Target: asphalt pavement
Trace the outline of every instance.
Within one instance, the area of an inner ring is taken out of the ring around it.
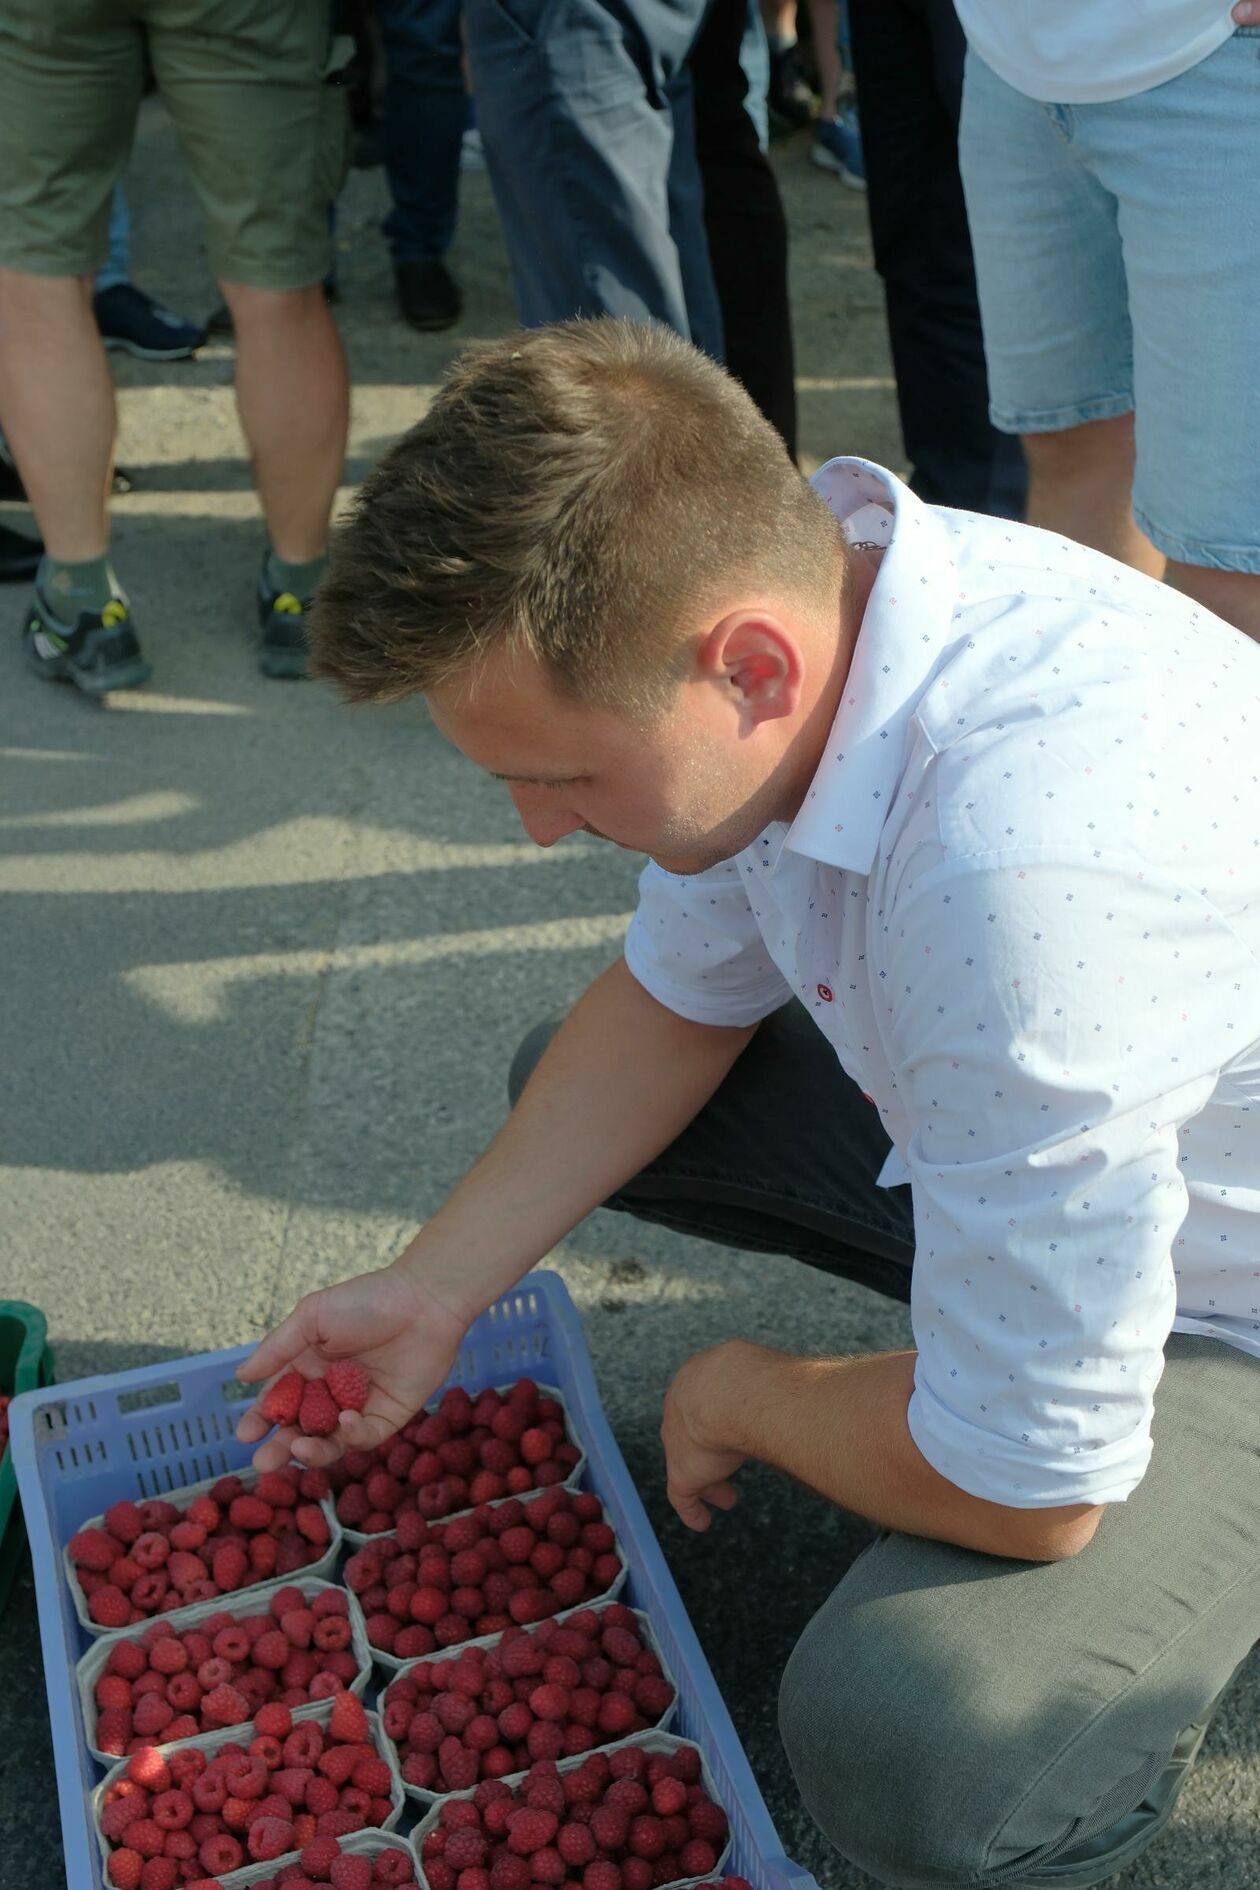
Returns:
[[[613,955],[634,896],[635,861],[596,842],[573,840],[544,855],[524,839],[501,787],[480,777],[446,746],[419,705],[347,711],[323,687],[264,681],[246,639],[262,536],[230,393],[231,350],[220,344],[189,364],[120,363],[120,461],[135,472],[135,491],[116,503],[116,558],[155,670],[147,690],[100,707],[26,675],[16,645],[21,594],[0,596],[10,628],[0,648],[0,1291],[43,1306],[63,1379],[240,1343],[261,1335],[306,1289],[386,1261],[436,1206],[503,1117],[506,1064],[528,1024],[565,1006]],[[777,1678],[794,1638],[864,1544],[869,1530],[769,1472],[746,1473],[739,1509],[705,1537],[688,1536],[665,1509],[657,1431],[662,1390],[685,1355],[736,1331],[796,1350],[872,1350],[908,1342],[906,1315],[888,1301],[785,1259],[741,1255],[599,1212],[551,1256],[581,1308],[605,1403],[789,1852],[829,1890],[858,1890],[870,1881],[835,1856],[800,1809],[774,1727]],[[861,201],[809,167],[799,139],[777,153],[793,228],[798,357],[806,459],[852,450],[899,465],[895,407]],[[340,315],[356,378],[350,483],[423,408],[444,365],[465,341],[506,331],[514,314],[486,179],[466,176],[453,264],[466,292],[466,318],[452,335],[418,337],[397,321],[378,223],[385,202],[380,172],[353,174],[339,211]],[[1116,1882],[1124,1890],[1241,1890],[1260,1881],[1260,1666],[1255,1662],[1222,1712],[1168,1836]],[[0,1890],[61,1890],[64,1880],[29,1572],[0,1623]],[[214,300],[193,204],[161,105],[149,102],[131,174],[135,279],[179,308],[205,312]]]

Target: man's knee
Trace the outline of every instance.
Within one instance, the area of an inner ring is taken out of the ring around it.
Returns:
[[[1225,570],[1169,559],[1166,569],[1166,580],[1168,584],[1251,636],[1260,639],[1260,574]]]
[[[883,1606],[846,1607],[834,1594],[803,1634],[785,1669],[779,1696],[779,1730],[808,1813],[843,1856],[881,1884],[911,1890],[982,1883],[1000,1862],[993,1839],[1028,1781],[1020,1779],[1014,1728],[1001,1729],[969,1694],[961,1649],[921,1644],[916,1635],[895,1633],[896,1597]]]
[[[512,1059],[508,1076],[508,1094],[511,1105],[515,1106],[528,1080],[564,1018],[557,1016],[545,1020],[532,1027],[520,1044]]]
[[[1031,477],[1036,481],[1062,483],[1098,478],[1131,480],[1134,460],[1134,416],[1130,413],[1054,431],[1028,433],[1021,437]]]

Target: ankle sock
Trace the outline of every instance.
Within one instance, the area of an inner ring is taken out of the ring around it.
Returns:
[[[101,612],[112,599],[127,600],[106,554],[94,559],[68,562],[45,555],[42,559],[35,580],[40,597],[60,622],[73,626],[80,614]]]
[[[292,562],[280,558],[273,550],[268,550],[265,566],[267,581],[278,592],[290,592],[304,602],[309,599],[327,567],[328,556],[326,552],[314,559],[302,562]]]

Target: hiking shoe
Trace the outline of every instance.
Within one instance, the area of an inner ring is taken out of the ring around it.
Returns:
[[[300,679],[310,675],[307,620],[311,599],[298,599],[294,592],[275,590],[268,576],[265,558],[258,583],[258,612],[260,628],[259,666],[263,674],[274,678]]]
[[[166,361],[183,359],[192,355],[206,340],[205,328],[168,310],[133,284],[125,281],[94,294],[93,307],[98,328],[106,349],[122,349],[140,359]]]
[[[798,47],[795,43],[779,51],[770,51],[770,73],[767,100],[771,115],[790,129],[799,129],[809,124],[813,116],[813,97],[802,73]]]
[[[70,682],[88,696],[98,697],[109,691],[138,687],[148,679],[152,669],[141,652],[126,602],[119,598],[111,599],[100,612],[81,612],[72,628],[58,619],[36,589],[24,618],[22,638],[25,655],[34,672],[48,680]]]
[[[866,179],[860,135],[855,121],[839,118],[833,120],[820,120],[816,127],[810,153],[812,163],[838,176],[843,185],[856,190],[866,190]]]
[[[411,326],[421,331],[436,331],[449,328],[459,320],[462,305],[459,288],[441,258],[429,258],[398,264],[395,277],[400,308],[404,318]]]

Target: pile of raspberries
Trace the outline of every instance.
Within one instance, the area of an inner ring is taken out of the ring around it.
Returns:
[[[251,1863],[272,1860],[324,1837],[339,1837],[380,1823],[391,1814],[393,1781],[389,1766],[374,1745],[366,1712],[355,1694],[335,1695],[326,1729],[313,1720],[295,1725],[289,1708],[275,1701],[258,1709],[249,1746],[225,1743],[211,1759],[198,1747],[184,1747],[165,1756],[151,1748],[131,1756],[125,1773],[104,1793],[99,1826],[111,1849],[106,1877],[115,1890],[169,1890],[221,1876]]]
[[[86,1527],[71,1538],[67,1548],[92,1620],[102,1627],[115,1629],[275,1578],[291,1576],[323,1555],[331,1539],[330,1524],[320,1501],[329,1495],[327,1472],[290,1466],[258,1477],[249,1489],[238,1475],[225,1476],[183,1509],[166,1500],[119,1501],[104,1513],[103,1527]]]
[[[259,1402],[260,1413],[272,1424],[284,1427],[293,1426],[305,1435],[328,1436],[337,1432],[340,1412],[344,1410],[363,1411],[371,1388],[371,1377],[360,1361],[340,1360],[330,1365],[323,1376],[308,1379],[295,1369],[289,1370],[268,1387]]]
[[[430,1890],[557,1890],[561,1886],[580,1885],[582,1890],[655,1890],[683,1878],[711,1878],[728,1840],[727,1816],[703,1789],[699,1750],[685,1745],[670,1753],[652,1753],[631,1744],[607,1754],[595,1753],[562,1772],[554,1762],[540,1761],[514,1790],[499,1780],[484,1780],[469,1797],[445,1800],[420,1849]]]
[[[309,1599],[295,1586],[276,1591],[266,1608],[252,1614],[216,1613],[179,1633],[166,1619],[153,1622],[139,1638],[116,1641],[93,1688],[99,1715],[94,1743],[99,1751],[114,1757],[247,1722],[268,1702],[277,1701],[289,1709],[345,1691],[358,1675],[346,1592],[334,1588],[322,1589]]]
[[[339,1839],[321,1836],[302,1848],[297,1865],[287,1866],[277,1877],[263,1879],[253,1886],[253,1890],[320,1890],[321,1886],[330,1885],[335,1890],[418,1890],[415,1863],[409,1854],[393,1846],[368,1854],[343,1852]],[[192,1890],[223,1890],[216,1878],[195,1884]]]
[[[561,1623],[545,1622],[533,1630],[508,1629],[497,1644],[410,1667],[387,1689],[383,1709],[384,1729],[397,1745],[403,1777],[410,1784],[436,1792],[466,1790],[482,1780],[524,1771],[537,1761],[572,1757],[654,1726],[674,1701],[674,1688],[663,1675],[658,1657],[642,1643],[638,1621],[630,1608],[614,1603],[573,1613]]]
[[[4,1454],[8,1447],[9,1425],[8,1408],[12,1401],[11,1395],[0,1393],[0,1457]]]
[[[404,1517],[396,1534],[367,1544],[347,1560],[343,1579],[357,1595],[367,1618],[367,1637],[374,1648],[406,1660],[543,1619],[602,1596],[623,1569],[615,1537],[594,1494],[552,1488],[524,1503],[514,1498],[433,1524],[414,1514]]]
[[[371,1450],[350,1450],[330,1471],[338,1518],[344,1526],[368,1535],[394,1529],[408,1513],[433,1521],[465,1508],[564,1482],[580,1461],[580,1449],[566,1434],[563,1407],[526,1377],[504,1393],[491,1389],[472,1397],[461,1387],[448,1388],[433,1411],[421,1411],[390,1442]]]

